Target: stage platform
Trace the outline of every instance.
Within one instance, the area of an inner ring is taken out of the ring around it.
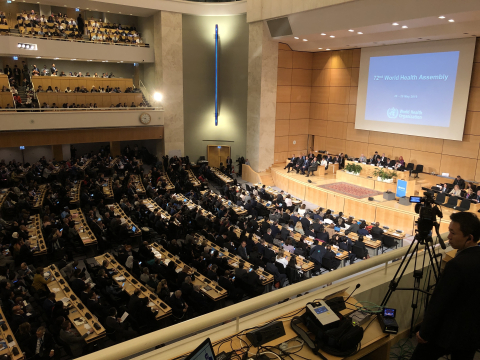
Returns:
[[[362,218],[369,222],[378,222],[384,226],[388,226],[392,229],[398,229],[403,230],[406,234],[413,235],[415,226],[415,222],[418,216],[415,212],[415,206],[411,204],[407,206],[399,204],[397,200],[392,200],[388,201],[383,198],[383,190],[380,194],[373,196],[373,201],[368,201],[368,196],[359,198],[318,186],[329,184],[345,182],[361,186],[360,182],[358,177],[352,176],[348,179],[338,175],[343,171],[338,171],[334,174],[329,174],[322,177],[300,175],[293,172],[288,173],[281,166],[270,169],[275,186],[294,196],[322,207],[332,209],[335,213],[342,212],[347,216],[352,215],[358,218]],[[440,228],[441,233],[447,232],[450,221],[448,216],[456,210],[443,208],[443,219]],[[472,208],[471,211],[477,214],[476,209]],[[337,175],[343,179],[337,180]]]

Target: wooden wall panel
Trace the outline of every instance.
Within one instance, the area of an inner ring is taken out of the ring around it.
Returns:
[[[345,199],[344,210],[344,215],[347,216],[360,216],[364,219],[369,222],[373,222],[375,220],[376,210],[376,206],[362,201],[357,201],[350,199]]]
[[[327,137],[326,140],[326,149],[332,154],[336,154],[345,153],[346,144],[345,140],[336,139]]]
[[[309,133],[309,119],[299,119],[297,120],[290,120],[289,123],[289,135],[308,135]]]
[[[356,157],[354,158],[360,157],[363,153],[366,157],[368,153],[368,143],[361,142],[357,142],[348,140],[346,142],[345,154],[347,154],[351,157]]]
[[[277,103],[290,103],[291,101],[291,97],[292,87],[290,86],[277,86]]]
[[[290,119],[303,119],[310,118],[310,103],[291,103],[290,110]]]
[[[333,87],[333,86],[328,89],[330,89],[329,98],[329,103],[332,104],[349,104],[350,91],[350,87]]]
[[[377,207],[375,220],[379,222],[383,226],[387,226],[393,229],[401,229],[405,231],[409,234],[413,234],[414,222],[414,216],[389,209],[381,208]]]
[[[330,104],[329,103],[328,110],[328,114],[327,119],[329,120],[336,121],[347,122],[348,118],[348,109],[349,111],[348,105]]]
[[[347,140],[362,142],[367,143],[369,138],[369,131],[363,130],[356,130],[354,124],[348,122],[347,127]]]
[[[309,124],[309,134],[322,136],[326,136],[327,128],[328,121],[322,120],[320,120],[310,119]]]
[[[291,104],[289,103],[277,103],[276,106],[276,119],[290,119],[290,112]]]
[[[391,158],[393,153],[393,147],[391,146],[373,144],[369,144],[368,149],[368,154],[369,155],[365,154],[367,158],[373,156],[376,150],[379,153],[377,154],[382,155],[384,152],[386,157]],[[352,156],[351,153],[350,156]]]
[[[278,56],[278,67],[281,68],[292,68],[293,58],[293,51],[279,51]]]
[[[330,86],[351,86],[350,73],[351,72],[347,69],[343,68],[339,68],[335,69],[330,69]]]
[[[336,139],[346,139],[347,131],[347,123],[341,122],[332,121],[328,121],[327,130],[327,137],[335,138]]]
[[[424,165],[424,171],[429,173],[433,172],[438,173],[440,172],[440,165],[442,156],[441,154],[431,153],[413,150],[411,150],[410,154],[410,158],[409,162],[413,163],[415,165],[420,164]]]
[[[330,86],[331,74],[330,69],[327,69],[323,70],[312,70],[312,86]]]
[[[479,143],[474,141],[471,142],[463,141],[444,140],[443,150],[443,154],[451,155],[455,156],[471,158],[477,159],[479,148]]]
[[[344,209],[345,197],[329,193],[327,199],[327,208],[330,209],[336,213],[340,212],[344,212]]]
[[[317,205],[320,207],[326,208],[327,207],[327,203],[328,193],[324,191],[322,191],[310,185],[307,185],[305,191],[305,200],[312,203]]]
[[[275,136],[288,136],[289,132],[289,128],[290,128],[289,124],[289,120],[276,120],[275,125]]]
[[[288,138],[288,150],[289,152],[303,150],[307,149],[307,141],[308,135],[289,135]],[[293,143],[295,140],[295,144]]]
[[[290,157],[292,155],[287,152],[275,152],[274,155],[274,163],[278,163],[285,164],[285,160]]]
[[[304,200],[305,197],[306,185],[302,182],[296,180],[290,179],[289,178],[288,185],[288,192],[294,196]]]
[[[400,148],[394,147],[393,150],[393,159],[398,160],[401,155],[406,163],[411,162],[410,160],[411,156],[411,150],[409,149]]]
[[[288,137],[289,136],[280,136],[275,138],[275,153],[286,152],[289,150]]]
[[[292,69],[282,68],[278,68],[277,81],[277,86],[281,86],[282,85],[287,86],[291,86],[292,84]]]
[[[314,139],[314,149],[315,151],[326,150],[326,137],[319,136],[315,136]]]
[[[310,87],[312,84],[312,70],[308,69],[293,69],[291,73],[291,85],[302,86],[306,86]]]
[[[476,172],[474,180],[478,182],[480,182],[480,160],[477,160],[476,168]]]
[[[467,111],[466,119],[465,123],[464,134],[480,135],[480,112]]]
[[[328,111],[329,105],[327,104],[312,103],[310,109],[310,116],[312,119],[323,120],[328,120]]]
[[[319,103],[328,104],[329,102],[330,91],[330,87],[324,86],[313,86],[311,92],[311,102],[314,103]]]
[[[299,102],[302,103],[308,103],[308,110],[310,107],[310,101],[311,87],[307,86],[292,86],[291,89],[291,97],[290,102],[295,103]],[[309,116],[308,114],[307,119]]]
[[[312,68],[322,70],[327,68],[327,64],[329,63],[330,59],[332,53],[326,52],[317,52],[319,53],[314,53],[313,58]]]
[[[311,70],[312,68],[313,54],[314,53],[293,51],[293,62],[292,67],[295,69],[302,69]]]
[[[442,158],[440,166],[440,173],[449,173],[452,177],[460,175],[465,179],[475,179],[477,159],[464,158],[455,156],[446,155],[442,155]]]

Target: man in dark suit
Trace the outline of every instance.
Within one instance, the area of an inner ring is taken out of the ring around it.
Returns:
[[[183,300],[182,296],[182,292],[178,289],[170,298],[170,304],[172,309],[172,313],[175,317],[179,318],[183,318],[183,317],[188,310],[188,304]]]
[[[323,226],[319,223],[319,219],[314,219],[312,226],[313,224],[313,231],[316,233],[314,234],[320,233],[323,228]]]
[[[284,167],[284,169],[288,169],[288,173],[290,172],[290,168],[291,168],[295,167],[297,158],[296,159],[295,154],[292,154],[292,158],[290,158],[290,162]]]
[[[275,264],[275,259],[273,258],[267,262],[266,267],[266,271],[274,276],[274,281],[280,283],[280,287],[283,287],[284,283],[286,279],[286,274],[281,274]]]
[[[52,64],[52,66],[50,70],[51,76],[57,75],[57,69],[55,65],[56,64]]]
[[[257,269],[256,265],[252,271],[248,272],[245,281],[255,296],[257,295],[261,295],[264,291],[265,289],[265,285],[263,285],[261,280],[258,274],[254,270],[258,270]]]
[[[12,75],[12,70],[9,66],[8,63],[4,69],[4,74],[5,74],[10,78]]]
[[[44,360],[58,358],[60,357],[60,352],[58,352],[58,356],[55,356],[55,342],[52,335],[46,332],[45,327],[42,326],[37,329],[35,338],[33,336],[29,339],[28,350],[32,356],[28,358],[36,359],[40,359]]]
[[[236,278],[242,278],[246,276],[247,272],[244,268],[244,263],[239,263],[238,268],[235,269],[235,274]]]
[[[74,358],[75,357],[79,357],[82,355],[84,348],[86,344],[84,340],[87,336],[94,332],[93,328],[86,331],[84,335],[79,335],[76,331],[71,329],[71,321],[65,321],[61,326],[61,331],[60,329],[59,337],[65,344],[69,346]]]
[[[332,250],[330,245],[327,245],[326,248],[325,253],[323,257],[322,262],[323,267],[329,269],[327,270],[332,270],[337,269],[340,264],[340,260],[336,259],[336,255]]]
[[[446,183],[445,182],[442,186],[441,191],[443,193],[447,193],[449,192],[448,187]]]
[[[378,160],[379,156],[380,157],[377,151],[376,150],[371,160],[371,163],[376,164],[377,164]]]
[[[300,220],[303,228],[304,232],[307,232],[310,226],[310,215],[306,215]]]
[[[302,157],[297,158],[295,167],[295,171],[298,173],[303,165],[305,161],[305,157],[304,156],[300,156]]]
[[[379,222],[377,222],[376,221],[375,226],[373,226],[370,232],[373,238],[373,236],[376,236],[377,238],[380,237],[384,232],[384,230],[379,226]]]
[[[314,261],[317,265],[321,266],[323,257],[326,251],[324,246],[318,244],[318,241],[314,241],[314,246],[311,247],[310,252],[310,259]]]
[[[465,181],[462,179],[460,175],[458,175],[454,181],[453,185],[456,186],[454,185],[459,185],[460,189],[465,189]]]
[[[474,358],[476,351],[480,346],[480,328],[477,324],[480,320],[480,314],[476,301],[480,295],[480,248],[477,244],[480,237],[480,221],[473,213],[459,212],[451,215],[448,239],[452,247],[457,250],[455,257],[446,263],[445,269],[437,283],[425,313],[424,320],[417,335],[418,344],[410,360],[435,360],[450,353],[452,359],[470,360]]]
[[[272,231],[269,227],[266,231],[267,232],[263,235],[263,239],[267,242],[273,244],[273,237],[271,235]]]
[[[214,303],[209,300],[205,294],[200,291],[201,286],[197,285],[195,285],[194,284],[192,293],[190,297],[191,297],[192,306],[195,310],[198,313],[202,315],[207,313],[213,311]]]
[[[244,241],[243,240],[240,246],[237,251],[237,253],[243,260],[247,261],[248,259],[248,257],[246,247],[246,242]]]

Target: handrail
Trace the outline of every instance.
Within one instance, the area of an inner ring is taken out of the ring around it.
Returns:
[[[239,317],[259,310],[275,304],[283,300],[347,277],[383,264],[388,265],[388,262],[407,255],[409,248],[403,247],[339,269],[321,275],[251,299],[217,310],[206,315],[197,317],[187,322],[181,323],[150,333],[129,341],[123,342],[116,346],[121,346],[121,353],[113,352],[114,347],[98,351],[92,354],[92,356],[87,355],[80,358],[82,360],[98,359],[107,360],[114,360],[127,357],[144,351],[150,348],[154,348],[160,343],[168,343],[191,334],[236,318],[237,320],[236,330],[239,331]],[[419,250],[424,249],[425,245],[419,245]],[[421,255],[425,254],[425,252],[418,254]],[[437,245],[433,250],[439,246]]]
[[[145,85],[143,84],[142,80],[139,79],[139,87],[143,94],[147,100],[147,101],[150,105],[152,103],[151,99],[152,100],[151,96]]]

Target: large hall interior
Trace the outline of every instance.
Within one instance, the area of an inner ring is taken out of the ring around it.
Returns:
[[[458,299],[473,304],[480,292],[478,242],[480,235],[480,95],[480,1],[410,0],[387,2],[380,0],[138,0],[132,3],[120,0],[0,0],[0,359],[34,359],[137,360],[312,359],[479,359],[478,310],[459,304]],[[457,335],[444,342],[445,329]]]

